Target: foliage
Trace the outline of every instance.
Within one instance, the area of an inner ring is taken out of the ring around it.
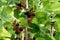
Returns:
[[[37,38],[37,40],[60,40],[59,36],[60,38],[60,18],[59,20],[60,16],[60,1],[58,0],[29,0],[29,8],[34,7],[35,13],[34,11],[35,15],[35,16],[32,21],[32,24],[29,25],[26,21],[25,18],[26,20],[25,15],[22,11],[22,10],[17,11],[19,10],[15,10],[17,6],[16,5],[15,3],[17,2],[21,2],[21,0],[0,0],[0,40],[10,40],[11,39],[12,40],[11,36],[14,34],[15,37],[15,34],[13,30],[13,25],[12,24],[15,18],[17,21],[18,22],[20,22],[26,27],[31,29],[29,31],[33,33],[33,36]],[[55,12],[56,15],[54,19],[56,22],[55,27],[56,31],[57,31],[55,36],[53,37],[49,34],[45,32],[50,28],[50,15],[53,13],[51,12]],[[40,25],[42,24],[45,26]],[[25,10],[24,7],[23,9]],[[24,1],[25,1],[26,0],[24,0]],[[40,6],[40,4],[41,4],[41,5]],[[14,11],[15,11],[15,12],[14,13]],[[7,29],[6,30],[6,28],[7,28]],[[7,36],[7,34],[8,34],[8,35]]]

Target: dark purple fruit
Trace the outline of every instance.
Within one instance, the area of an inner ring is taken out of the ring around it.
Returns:
[[[26,2],[21,2],[21,6],[25,8],[26,8]]]
[[[51,26],[54,26],[55,24],[55,22],[51,22]]]
[[[32,15],[34,18],[35,14],[34,13],[26,12],[25,14],[29,19]]]
[[[28,40],[33,40],[33,38],[29,38]]]
[[[15,32],[17,34],[19,34],[21,32],[18,28]]]
[[[26,7],[26,3],[24,2],[19,2],[21,3],[16,3],[16,5],[20,7],[24,7],[25,8]]]
[[[53,36],[57,35],[56,34],[56,31],[54,31]]]
[[[13,30],[16,31],[17,29],[16,25],[14,28],[13,26]]]
[[[32,23],[32,19],[30,18],[26,20],[28,21],[27,22],[30,24]]]
[[[9,28],[5,27],[6,30]]]
[[[35,16],[34,12],[33,14],[30,15]]]
[[[33,39],[34,40],[36,40],[35,36]]]
[[[13,28],[13,30],[15,30],[19,29],[19,23],[17,23]]]
[[[24,28],[22,27],[20,27],[20,31],[23,31]]]
[[[17,6],[21,7],[21,3],[16,3]]]
[[[16,38],[14,39],[16,40],[20,40],[22,39],[18,37]]]
[[[51,18],[53,18],[52,15]]]
[[[16,5],[20,6],[18,7],[21,7],[21,3],[20,3]]]
[[[22,8],[18,6],[17,9],[18,10],[22,9]]]
[[[19,26],[19,23],[17,23],[16,26]]]
[[[30,12],[28,11],[29,12],[25,12],[25,15],[28,17],[30,17]]]
[[[55,36],[57,34],[55,33],[52,35]]]
[[[16,20],[13,21],[13,26],[17,25],[16,24]]]

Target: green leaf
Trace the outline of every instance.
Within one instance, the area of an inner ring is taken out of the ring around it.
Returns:
[[[3,28],[5,27],[0,28],[2,29],[2,32],[0,32],[1,36],[0,34],[0,37],[11,37],[11,34],[7,31]],[[8,34],[8,35],[7,36],[7,34]]]
[[[36,17],[34,19],[33,17],[32,23],[38,24],[38,21]]]
[[[1,16],[2,20],[8,20],[9,18],[9,16],[8,16],[6,11],[5,8],[6,7],[4,7],[1,13]]]
[[[29,24],[30,29],[31,27],[30,31],[33,33],[40,32],[40,28],[37,24],[31,23],[33,24]],[[34,30],[34,31],[33,32],[33,30]]]
[[[28,27],[28,24],[25,18],[21,17],[20,19],[19,17],[20,22],[26,27]]]
[[[14,17],[18,19],[19,18],[20,18],[19,14],[22,13],[20,11],[15,9],[14,12]]]

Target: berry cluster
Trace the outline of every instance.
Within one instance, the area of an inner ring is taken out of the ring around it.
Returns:
[[[16,23],[16,19],[13,23],[14,26],[13,29],[14,30],[16,34],[19,34],[22,30],[23,32],[24,27],[19,27],[19,23]]]
[[[18,10],[22,9],[23,8],[21,7],[26,8],[26,3],[24,2],[19,2],[21,3],[16,3],[17,7],[17,11]]]
[[[32,23],[32,19],[33,19],[35,15],[33,11],[33,8],[31,8],[31,9],[25,12],[25,14],[27,17],[27,21],[28,23]]]

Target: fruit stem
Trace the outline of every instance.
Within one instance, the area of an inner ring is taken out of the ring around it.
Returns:
[[[23,40],[24,40],[24,30],[23,28],[22,39]]]
[[[28,37],[27,32],[28,32],[27,28],[25,28],[26,40],[28,39]],[[28,0],[26,0],[26,9],[28,9]]]

